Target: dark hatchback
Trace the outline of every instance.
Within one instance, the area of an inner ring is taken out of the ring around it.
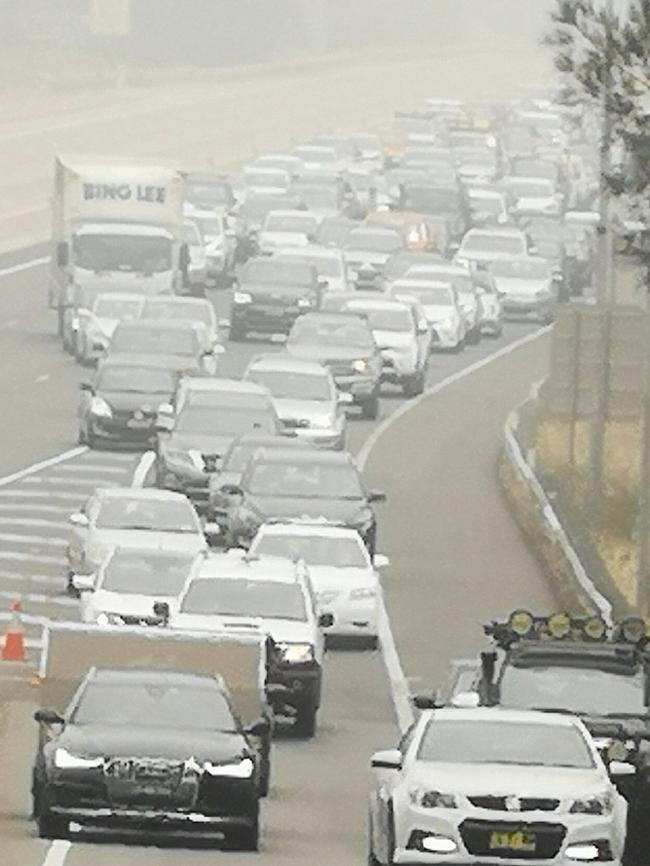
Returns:
[[[155,442],[157,413],[160,406],[171,401],[177,385],[177,376],[164,361],[159,366],[149,357],[139,359],[136,355],[128,358],[117,358],[105,361],[98,368],[92,381],[82,383],[78,415],[79,442],[94,447],[99,445],[134,446],[143,447]]]
[[[41,838],[66,838],[70,822],[92,827],[164,830],[171,829],[224,834],[227,846],[240,850],[257,850],[259,833],[259,757],[248,736],[260,736],[263,720],[244,730],[233,710],[223,682],[215,678],[175,672],[144,670],[123,671],[90,669],[63,716],[52,710],[38,710],[34,716],[40,727],[32,781],[33,811]]]
[[[233,546],[248,547],[260,526],[271,520],[312,520],[350,527],[359,532],[372,556],[375,552],[377,529],[376,516],[371,504],[385,499],[383,492],[366,490],[359,472],[350,454],[346,452],[307,451],[283,449],[263,450],[257,452],[245,470],[238,489],[234,490],[227,517],[226,542]]]
[[[269,334],[287,334],[298,317],[319,307],[324,284],[313,266],[300,262],[279,261],[272,258],[253,258],[242,268],[238,283],[234,288],[230,319],[230,340],[243,340],[249,332]]]

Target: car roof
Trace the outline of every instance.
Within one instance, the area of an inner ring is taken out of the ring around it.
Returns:
[[[414,287],[412,288],[422,288],[426,287],[453,289],[453,283],[439,280],[433,280],[425,278],[414,278],[406,276],[397,279],[391,286],[391,292],[395,289]]]
[[[141,318],[137,320],[122,321],[118,325],[119,329],[140,330],[149,328],[158,330],[163,329],[169,330],[186,331],[195,329],[195,323],[185,320],[181,320],[164,318],[152,319]]]
[[[294,259],[300,261],[307,258],[314,259],[320,258],[325,259],[340,259],[344,256],[338,248],[328,247],[314,244],[310,244],[299,247],[282,247],[274,254],[273,258],[282,260],[289,259]],[[306,265],[310,262],[304,262]]]
[[[519,262],[533,262],[543,264],[549,266],[549,262],[544,258],[539,256],[523,255],[519,255],[502,262],[494,262],[493,264],[497,266],[506,264],[507,265]]]
[[[428,264],[415,264],[408,269],[407,274],[412,273],[423,273],[428,271],[435,270],[449,275],[468,276],[472,276],[468,268],[448,261],[434,262],[433,261]]]
[[[296,436],[291,436],[279,434],[253,433],[248,433],[240,436],[233,440],[230,451],[240,445],[257,448],[284,449],[309,449],[313,450],[315,447],[309,440]]]
[[[185,390],[194,391],[246,394],[250,395],[267,396],[269,393],[268,389],[256,383],[239,379],[220,378],[207,376],[205,377],[183,377],[182,382],[182,386]]]
[[[357,315],[345,312],[322,312],[318,311],[307,313],[300,317],[297,321],[316,321],[334,325],[335,324],[363,324],[363,319]]]
[[[124,669],[96,668],[91,671],[89,678],[91,682],[114,683],[124,685],[140,683],[144,686],[155,685],[168,686],[197,686],[222,688],[222,684],[216,677],[205,674],[186,673],[172,670],[136,669]]]
[[[210,553],[196,575],[192,578],[191,583],[206,579],[217,578],[232,579],[236,578],[292,584],[298,582],[299,573],[292,561],[282,557],[268,556],[252,556],[240,549],[232,549],[222,553]]]
[[[308,375],[329,376],[327,368],[317,361],[304,360],[288,354],[282,353],[268,353],[253,358],[248,369],[265,370],[270,370],[282,372],[300,372]]]
[[[140,301],[141,302],[147,300],[147,296],[141,293],[131,292],[126,291],[122,292],[108,291],[100,291],[95,298],[95,303],[100,300],[108,300],[106,299],[123,301],[128,300]]]
[[[184,296],[170,295],[158,295],[154,296],[145,296],[145,305],[156,304],[164,305],[177,303],[185,305],[188,304],[205,307],[207,305],[211,307],[210,301],[206,298],[191,297],[183,295]]]
[[[486,235],[497,237],[515,237],[519,239],[523,238],[525,236],[522,230],[515,228],[498,228],[472,228],[466,233],[465,238],[469,236]]]
[[[150,487],[141,488],[131,487],[107,487],[105,488],[99,488],[95,491],[98,496],[103,499],[131,499],[156,502],[157,501],[186,502],[190,504],[186,496],[181,493]]]
[[[367,297],[350,299],[348,309],[353,312],[357,308],[361,313],[365,310],[378,310],[389,311],[409,309],[410,305],[400,300],[390,297],[380,296],[373,299]]]
[[[468,708],[446,707],[431,711],[432,715],[436,720],[469,721],[485,723],[490,722],[498,722],[520,724],[534,723],[551,727],[574,727],[579,720],[569,714],[546,712],[530,710],[515,710],[498,707],[486,707]]]

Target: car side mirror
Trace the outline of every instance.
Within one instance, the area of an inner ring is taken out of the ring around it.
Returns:
[[[334,625],[334,616],[330,613],[327,613],[319,615],[318,620],[318,624],[319,628],[328,628]]]
[[[69,518],[69,522],[74,526],[86,528],[89,526],[89,520],[86,514],[79,512],[73,512]]]
[[[389,749],[376,752],[372,755],[371,762],[372,769],[380,769],[399,770],[402,766],[402,753],[397,749]]]
[[[387,567],[390,563],[389,557],[381,553],[376,553],[373,558],[373,566],[376,568],[382,568]]]
[[[92,383],[88,382],[81,382],[79,385],[80,390],[83,391],[87,392],[91,392],[93,391],[93,387]]]
[[[270,732],[270,723],[268,719],[264,718],[260,718],[246,727],[245,732],[247,735],[260,738],[268,736]]]
[[[631,776],[636,774],[636,766],[628,762],[618,761],[611,761],[608,766],[609,775],[617,778]]]
[[[217,543],[221,536],[221,528],[217,522],[209,521],[204,524],[203,530],[207,543],[212,546]]]
[[[215,355],[220,355],[225,353],[226,349],[224,345],[220,343],[215,343],[212,348],[212,354]]]
[[[472,709],[480,706],[480,698],[478,693],[474,691],[466,691],[464,692],[460,692],[452,698],[451,703],[453,707],[463,709]]]
[[[57,244],[56,256],[57,266],[61,268],[67,267],[69,263],[70,258],[69,251],[69,247],[67,242],[64,241]]]
[[[423,693],[414,695],[412,701],[415,708],[421,710],[425,710],[434,709],[440,706],[440,702],[436,691],[431,693]]]
[[[371,490],[368,494],[368,502],[385,502],[387,498],[385,491],[375,490]]]
[[[64,720],[62,716],[54,710],[48,709],[39,709],[34,712],[33,717],[38,724],[51,725],[64,724]]]
[[[162,625],[167,626],[169,622],[170,614],[170,605],[166,602],[157,601],[153,603],[153,613],[160,621]]]
[[[349,392],[342,391],[338,393],[337,400],[339,404],[344,405],[352,405],[354,401],[353,395]]]
[[[220,491],[226,495],[231,496],[243,496],[243,492],[242,488],[237,485],[231,484],[226,484],[221,487]]]

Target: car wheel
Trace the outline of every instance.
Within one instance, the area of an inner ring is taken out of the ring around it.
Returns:
[[[229,340],[233,342],[243,342],[246,338],[246,332],[244,328],[240,325],[231,324],[229,336]]]
[[[314,695],[308,695],[296,708],[296,715],[294,725],[294,730],[297,735],[303,738],[313,738],[316,732],[318,707],[316,699]]]
[[[459,341],[453,349],[452,351],[456,353],[458,353],[462,352],[465,348],[467,340],[464,338],[460,340]]]
[[[383,866],[377,858],[374,851],[374,831],[371,812],[369,813],[368,820],[368,851],[367,862],[368,866]]]
[[[408,398],[414,397],[422,393],[424,389],[425,380],[424,371],[420,371],[416,373],[405,382],[403,386],[403,393]]]
[[[40,783],[36,783],[34,790],[34,803],[33,808],[39,837],[46,839],[66,839],[69,834],[69,822],[66,818],[54,814],[49,810],[45,795],[42,790]]]
[[[251,817],[251,823],[247,826],[238,827],[226,832],[226,848],[231,851],[254,852],[258,851],[259,847],[259,812],[257,806],[255,812]]]
[[[471,345],[477,345],[480,341],[481,337],[480,328],[476,327],[476,328],[472,329],[468,335],[467,342]]]
[[[387,823],[387,832],[386,847],[387,851],[386,866],[393,866],[394,862],[395,846],[395,826],[393,806],[391,801],[388,806]]]
[[[260,773],[258,787],[258,792],[260,797],[267,797],[270,789],[270,776],[271,770],[270,757],[268,754],[264,754],[261,759]]]
[[[379,395],[377,390],[369,398],[365,399],[361,405],[361,417],[365,420],[376,420],[379,413]]]

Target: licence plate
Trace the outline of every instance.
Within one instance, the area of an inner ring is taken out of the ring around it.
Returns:
[[[520,830],[516,831],[491,831],[489,844],[490,850],[502,850],[528,852],[534,852],[536,849],[536,839],[535,834],[525,831]]]
[[[127,421],[127,426],[131,429],[145,429],[151,426],[150,421],[146,419],[131,419]]]

